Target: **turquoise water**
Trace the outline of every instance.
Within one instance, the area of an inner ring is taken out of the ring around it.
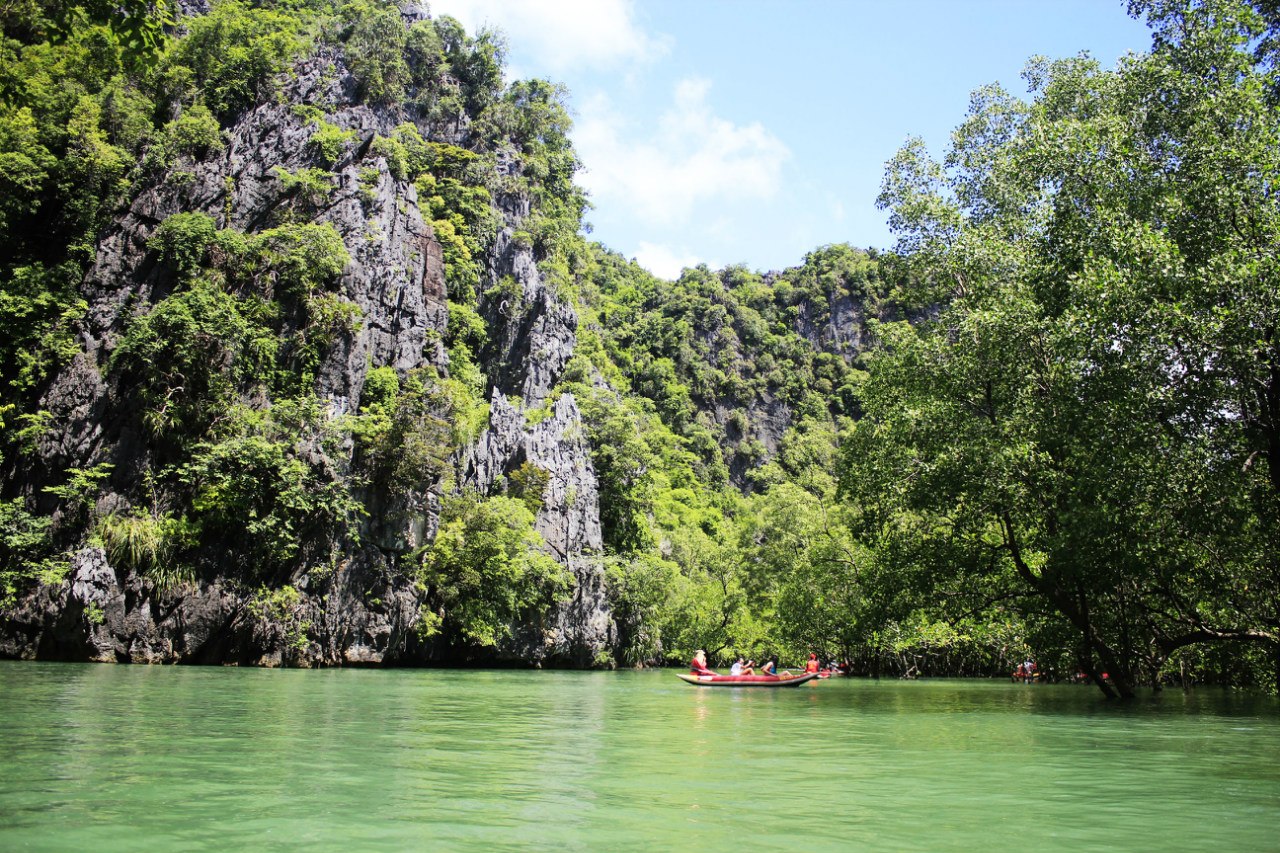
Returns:
[[[1280,851],[1280,707],[1275,700],[1216,692],[1170,692],[1125,706],[1108,704],[1092,688],[961,681],[913,682],[833,680],[791,690],[709,690],[686,686],[669,672],[615,673],[374,670],[285,671],[0,662],[0,851],[415,850],[1179,851]]]

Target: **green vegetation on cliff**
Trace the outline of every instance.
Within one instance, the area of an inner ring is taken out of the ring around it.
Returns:
[[[569,125],[555,88],[538,82],[503,86],[500,42],[492,33],[469,37],[453,19],[407,20],[393,3],[251,3],[223,0],[203,14],[139,31],[139,5],[46,10],[40,3],[9,5],[0,16],[0,336],[0,421],[7,476],[0,549],[5,604],[35,582],[56,580],[80,545],[100,542],[117,566],[138,571],[164,588],[221,575],[251,587],[290,589],[301,571],[323,576],[358,549],[370,490],[391,498],[450,477],[450,455],[478,432],[484,381],[476,363],[487,332],[475,312],[481,260],[500,223],[491,193],[526,193],[538,200],[539,244],[551,252],[560,233],[575,233],[586,200],[570,181],[577,162],[563,134]],[[73,458],[41,471],[62,425],[44,408],[52,380],[83,351],[90,302],[80,285],[113,218],[150,187],[189,183],[201,162],[224,151],[230,129],[256,106],[276,101],[299,64],[315,59],[334,71],[335,56],[346,62],[358,84],[357,104],[403,104],[404,123],[371,144],[395,179],[416,185],[443,248],[450,301],[451,376],[427,367],[401,376],[387,368],[372,369],[359,412],[335,420],[317,393],[318,373],[334,348],[362,326],[362,312],[337,286],[352,256],[333,224],[314,220],[335,193],[335,168],[359,140],[325,118],[334,104],[294,103],[292,112],[310,126],[309,166],[293,169],[263,162],[281,197],[267,220],[247,230],[233,221],[234,175],[227,174],[222,214],[180,211],[155,224],[142,266],[161,287],[111,318],[103,374],[127,415],[107,429],[136,434],[145,445],[141,470],[104,461],[87,480]],[[476,126],[459,141],[426,141],[419,128]],[[510,590],[510,609],[546,603],[545,589]],[[467,617],[456,627],[484,645],[497,630]],[[540,542],[528,516],[509,521],[517,543]],[[353,441],[357,451],[353,471],[333,467]],[[517,164],[500,176],[494,167],[500,150]],[[108,488],[127,505],[98,505]]]

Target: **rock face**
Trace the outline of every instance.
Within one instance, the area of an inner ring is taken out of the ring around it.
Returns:
[[[293,204],[277,173],[322,165],[309,141],[314,130],[289,104],[326,104],[326,119],[356,135],[332,168],[334,188],[307,220],[333,225],[352,259],[341,276],[339,294],[360,309],[359,329],[339,337],[325,352],[313,389],[332,419],[356,413],[369,369],[390,366],[401,376],[425,367],[447,374],[445,281],[441,247],[420,208],[414,185],[394,177],[385,159],[370,152],[370,141],[407,120],[399,111],[355,104],[355,83],[337,54],[321,54],[300,65],[279,101],[248,110],[226,133],[223,150],[157,175],[103,235],[82,292],[90,307],[81,332],[84,352],[56,379],[43,401],[56,426],[44,439],[29,477],[36,491],[42,486],[40,470],[61,471],[109,462],[114,466],[111,483],[98,506],[127,507],[125,496],[147,474],[155,451],[121,410],[126,403],[105,368],[130,318],[144,313],[174,287],[172,275],[147,252],[147,241],[164,218],[180,212],[205,212],[221,226],[252,233],[269,227],[283,206]],[[270,594],[219,576],[167,589],[111,563],[101,547],[77,551],[65,582],[35,590],[0,615],[0,657],[143,662],[226,663],[297,666],[455,662],[455,650],[418,639],[421,595],[404,566],[411,551],[432,541],[439,524],[440,483],[424,476],[422,489],[384,505],[373,495],[361,546],[334,566],[295,573],[286,590]],[[513,663],[585,666],[606,658],[613,627],[603,589],[597,483],[576,402],[570,395],[549,398],[576,343],[577,316],[544,284],[531,250],[513,236],[529,212],[529,200],[514,196],[499,200],[505,224],[485,260],[488,286],[508,278],[518,286],[519,298],[477,306],[497,333],[490,422],[477,441],[455,458],[464,486],[486,492],[526,461],[550,475],[536,523],[553,557],[572,569],[578,583],[572,597],[536,626],[519,625],[496,659]],[[340,474],[352,468],[355,451],[349,441],[341,454],[321,460]],[[528,412],[550,408],[536,423]]]
[[[603,570],[597,557],[602,548],[598,485],[578,407],[572,393],[548,400],[576,346],[577,316],[570,302],[558,298],[541,276],[531,248],[516,241],[515,232],[529,214],[528,201],[514,196],[498,199],[506,220],[487,259],[487,277],[491,282],[514,281],[514,287],[499,289],[503,295],[487,298],[481,307],[497,336],[489,426],[466,454],[462,472],[464,485],[487,494],[501,478],[528,462],[549,474],[535,526],[555,558],[571,568],[577,581],[572,600],[539,627],[525,626],[501,652],[504,660],[566,662],[585,667],[605,653],[614,630],[604,592]],[[549,406],[551,412],[535,423],[525,415]],[[508,396],[520,399],[523,407],[516,407]]]
[[[602,549],[597,480],[592,468],[576,402],[570,393],[558,397],[549,416],[534,425],[528,423],[524,412],[516,408],[496,389],[491,406],[490,427],[466,456],[465,482],[483,493],[490,490],[497,481],[527,461],[550,474],[535,525],[555,557],[573,570],[577,582],[572,602],[556,611],[546,625],[517,632],[515,640],[501,651],[506,659],[539,661],[566,657],[576,665],[589,665],[606,647],[612,635],[601,565],[592,555]]]
[[[513,281],[517,287],[484,305],[491,325],[501,330],[496,354],[498,386],[504,393],[520,396],[531,409],[543,404],[573,353],[576,342],[577,316],[571,304],[560,300],[544,283],[536,266],[531,249],[514,241],[514,228],[508,225],[498,236],[489,260],[491,279]],[[518,224],[528,212],[518,205],[504,204],[509,219]]]

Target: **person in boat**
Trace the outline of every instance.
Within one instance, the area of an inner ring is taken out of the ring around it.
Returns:
[[[771,655],[765,662],[761,669],[761,674],[778,677],[779,673],[777,668],[778,662],[778,655]],[[781,677],[791,677],[791,672],[784,670]]]
[[[820,663],[816,654],[811,652],[805,667],[805,673],[816,673],[820,671]]]
[[[754,661],[745,661],[743,657],[739,655],[731,667],[730,676],[750,675],[754,674]]]
[[[695,652],[690,664],[691,674],[698,675],[715,675],[716,673],[707,667],[706,654],[704,650],[700,649]]]

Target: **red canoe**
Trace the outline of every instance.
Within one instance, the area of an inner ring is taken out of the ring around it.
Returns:
[[[677,673],[677,677],[694,686],[711,687],[794,687],[819,677],[819,673],[803,673],[788,677],[764,675],[706,675],[702,676],[685,673]]]

